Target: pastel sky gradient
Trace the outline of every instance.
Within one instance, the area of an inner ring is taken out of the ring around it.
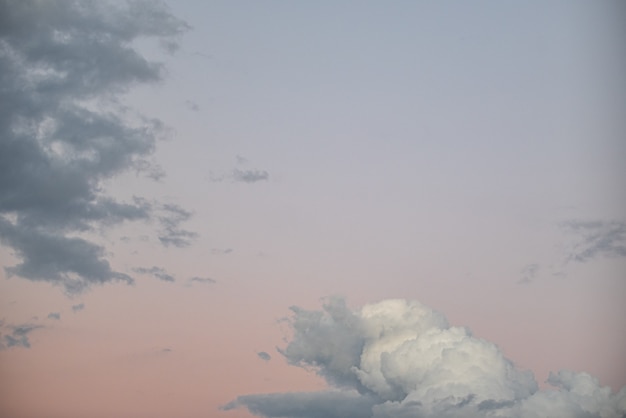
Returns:
[[[414,299],[444,314],[452,325],[469,327],[476,337],[492,342],[522,370],[530,370],[542,389],[550,372],[564,369],[588,373],[616,392],[626,385],[626,76],[626,4],[607,1],[500,2],[344,1],[178,1],[138,3],[40,2],[0,1],[0,8],[0,266],[0,417],[17,418],[253,417],[246,409],[220,409],[241,395],[327,389],[328,383],[312,370],[292,366],[280,352],[298,331],[289,327],[290,305],[318,311],[328,296],[343,296],[351,309],[388,298]],[[142,60],[120,50],[131,47]]]

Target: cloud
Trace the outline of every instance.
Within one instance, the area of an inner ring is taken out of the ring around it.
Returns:
[[[166,204],[161,207],[164,213],[159,219],[162,229],[159,238],[160,242],[165,246],[186,247],[190,245],[192,239],[197,237],[196,233],[186,230],[180,228],[180,224],[191,217],[191,212],[189,212],[177,205],[171,204]]]
[[[556,390],[540,390],[531,372],[520,370],[492,343],[473,336],[468,329],[450,326],[443,315],[417,302],[401,300],[384,300],[352,312],[341,299],[330,299],[320,311],[310,311],[295,307],[291,308],[293,314],[289,322],[293,330],[293,337],[286,347],[280,350],[290,364],[314,370],[333,388],[320,392],[255,394],[241,396],[224,406],[226,410],[243,407],[256,415],[266,417],[360,417],[384,418],[419,417],[423,418],[500,417],[520,418],[543,417],[573,417],[622,418],[626,415],[626,387],[618,393],[613,393],[588,374],[565,371],[550,375],[549,382]]]
[[[60,320],[61,318],[61,316],[59,312],[52,312],[48,314],[47,318],[49,319]]]
[[[235,168],[229,172],[222,174],[216,174],[211,172],[209,177],[212,182],[222,182],[229,179],[231,182],[252,183],[269,180],[269,174],[267,170],[253,169],[243,169]],[[236,165],[244,165],[248,163],[248,161],[244,156],[236,155]]]
[[[149,274],[163,281],[170,282],[175,282],[175,277],[166,272],[164,269],[156,266],[149,268],[134,268],[133,271],[142,274]]]
[[[189,282],[192,283],[194,282],[206,284],[212,284],[216,283],[216,280],[211,278],[192,277],[192,278],[189,279]]]
[[[575,236],[575,241],[567,256],[567,261],[586,262],[599,257],[617,258],[622,257],[626,257],[626,223],[618,221],[591,221],[571,220],[561,224],[561,227],[567,232]]]
[[[156,2],[136,2],[120,3],[23,0],[18,2],[0,2],[0,86],[3,98],[0,104],[0,243],[13,249],[20,260],[17,265],[6,268],[7,274],[57,284],[69,293],[81,292],[92,285],[115,281],[133,283],[130,277],[113,269],[106,260],[104,247],[76,234],[87,233],[127,221],[146,220],[152,217],[153,207],[139,198],[124,203],[107,196],[103,187],[104,181],[126,171],[140,171],[153,178],[160,171],[150,160],[157,141],[168,132],[160,121],[137,114],[120,103],[119,96],[136,84],[157,82],[162,78],[163,66],[147,60],[131,47],[133,40],[142,37],[156,38],[167,51],[175,50],[177,39],[189,26],[172,16],[164,4]]]
[[[193,112],[198,112],[200,109],[198,104],[190,100],[186,100],[185,102],[185,106],[190,110],[195,111]]]
[[[4,322],[0,322],[0,329],[4,328],[9,330],[10,334],[4,334],[0,331],[0,349],[4,349],[14,347],[30,348],[29,334],[36,329],[43,328],[43,326],[30,324],[24,324],[17,326],[4,326]]]
[[[534,264],[529,264],[523,267],[521,271],[522,278],[520,279],[518,283],[530,283],[537,275],[539,271],[540,267],[540,265],[536,263],[532,263]]]
[[[261,352],[257,352],[257,356],[261,359],[265,361],[267,361],[271,360],[271,355],[266,352],[262,351]]]
[[[224,255],[232,253],[234,250],[231,248],[221,249],[217,248],[213,248],[212,250],[211,248],[211,253],[215,255]]]
[[[267,181],[269,178],[269,173],[264,170],[244,170],[234,169],[232,173],[232,179],[237,182],[253,183],[261,181]]]
[[[85,308],[85,304],[83,303],[79,303],[81,304],[78,304],[71,306],[72,311],[75,312],[81,311]]]

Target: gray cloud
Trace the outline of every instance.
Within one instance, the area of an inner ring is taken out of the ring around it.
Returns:
[[[52,312],[48,314],[47,318],[49,319],[60,320],[61,318],[61,316],[59,312]]]
[[[626,257],[626,223],[618,221],[589,221],[571,220],[560,224],[563,229],[575,237],[575,241],[567,256],[567,261],[585,262],[600,257],[616,258],[621,257]]]
[[[540,265],[536,263],[532,263],[534,264],[529,264],[523,267],[521,271],[522,278],[520,279],[518,283],[530,283],[537,275],[539,271],[540,267]]]
[[[189,279],[189,282],[192,283],[194,282],[206,284],[212,284],[216,283],[216,280],[211,278],[192,277],[192,278]]]
[[[72,311],[75,312],[81,311],[85,308],[85,304],[84,303],[81,303],[71,306]]]
[[[211,253],[217,255],[224,255],[232,253],[234,250],[231,248],[221,249],[217,248],[213,248],[212,250],[211,248]]]
[[[540,390],[531,372],[517,369],[493,343],[474,337],[466,328],[450,326],[444,316],[416,302],[400,300],[388,300],[365,306],[356,312],[348,309],[342,299],[331,299],[320,312],[292,308],[293,314],[289,322],[293,330],[293,338],[281,352],[290,364],[314,370],[334,388],[322,392],[276,393],[240,396],[222,408],[227,410],[244,407],[257,416],[313,418],[321,417],[422,418],[501,417],[520,418],[552,416],[556,417],[623,418],[626,414],[626,387],[616,394],[588,374],[565,371],[551,374],[547,382],[554,386],[554,390]]]
[[[125,221],[146,220],[152,216],[153,207],[139,198],[128,202],[119,202],[105,195],[102,187],[103,181],[128,170],[140,171],[153,178],[160,170],[149,161],[157,140],[165,135],[166,130],[160,121],[144,117],[119,104],[118,96],[136,84],[160,81],[163,71],[161,64],[147,60],[130,46],[139,37],[157,38],[164,48],[171,51],[176,48],[176,39],[187,29],[187,25],[170,14],[164,4],[156,2],[107,3],[103,2],[25,1],[0,3],[0,86],[3,98],[0,104],[0,242],[14,250],[20,261],[16,266],[6,268],[8,274],[53,283],[72,293],[83,291],[91,285],[114,281],[133,282],[129,276],[113,270],[105,258],[104,248],[75,234],[115,225]]]
[[[162,206],[163,215],[159,217],[162,228],[159,237],[160,242],[165,246],[185,247],[189,246],[192,240],[197,237],[196,233],[180,228],[180,224],[191,217],[191,212],[189,212],[179,206],[172,204],[166,204]]]
[[[267,361],[271,360],[271,355],[266,352],[262,351],[261,352],[257,352],[257,356],[261,359],[265,361]]]
[[[5,326],[3,322],[0,322],[0,330],[4,331],[9,330],[8,335],[0,331],[0,349],[4,349],[14,347],[30,348],[29,334],[35,330],[43,327],[39,325],[28,324],[24,324],[17,326]]]
[[[269,174],[267,170],[251,169],[243,169],[235,168],[229,172],[222,174],[216,174],[211,172],[209,177],[212,182],[222,182],[229,179],[231,182],[254,183],[262,181],[269,181]],[[237,155],[236,160],[237,165],[244,165],[248,163],[248,160],[244,157]]]
[[[174,282],[175,280],[174,276],[173,276],[168,273],[162,268],[155,266],[149,268],[134,268],[133,271],[142,274],[149,274],[163,281]]]
[[[261,181],[267,181],[269,178],[269,173],[264,170],[244,170],[234,169],[232,173],[232,179],[238,182],[253,183]]]
[[[186,100],[185,102],[185,106],[189,109],[195,112],[198,112],[200,109],[198,104],[190,100]]]

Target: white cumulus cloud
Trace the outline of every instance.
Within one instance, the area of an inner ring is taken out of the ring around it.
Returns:
[[[245,407],[256,415],[266,417],[337,417],[384,418],[509,417],[514,418],[565,417],[626,418],[626,388],[615,394],[607,387],[601,387],[598,380],[587,374],[564,371],[551,374],[548,381],[555,389],[540,390],[531,372],[518,369],[493,343],[473,336],[467,328],[449,326],[445,316],[417,302],[402,300],[387,300],[365,306],[356,311],[350,310],[342,299],[330,299],[320,311],[310,311],[294,307],[291,320],[294,336],[287,346],[280,351],[292,365],[315,369],[333,387],[325,392],[244,395],[225,405],[224,410]]]

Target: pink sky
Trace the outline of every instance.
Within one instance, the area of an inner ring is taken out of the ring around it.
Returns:
[[[119,10],[110,5],[85,6],[87,15],[104,25],[99,29],[64,2],[8,2],[0,11],[12,24],[2,38],[0,64],[7,69],[3,86],[10,105],[0,108],[1,139],[0,184],[0,269],[0,416],[14,418],[252,417],[245,408],[225,412],[220,407],[245,394],[323,390],[329,385],[313,371],[290,365],[277,348],[285,348],[294,334],[285,320],[292,305],[319,311],[325,297],[343,295],[351,308],[390,298],[414,299],[444,314],[452,325],[469,327],[476,337],[495,343],[519,368],[532,371],[541,389],[550,372],[564,369],[589,373],[615,392],[626,385],[624,309],[626,258],[625,110],[626,100],[623,6],[582,2],[476,6],[454,4],[325,2],[306,4],[184,1]],[[126,40],[140,58],[164,63],[158,71],[102,39]],[[69,117],[75,104],[102,125],[81,124],[90,117]],[[120,117],[114,122],[104,116],[109,110]],[[160,47],[176,41],[175,53]],[[70,283],[86,285],[79,292]]]

